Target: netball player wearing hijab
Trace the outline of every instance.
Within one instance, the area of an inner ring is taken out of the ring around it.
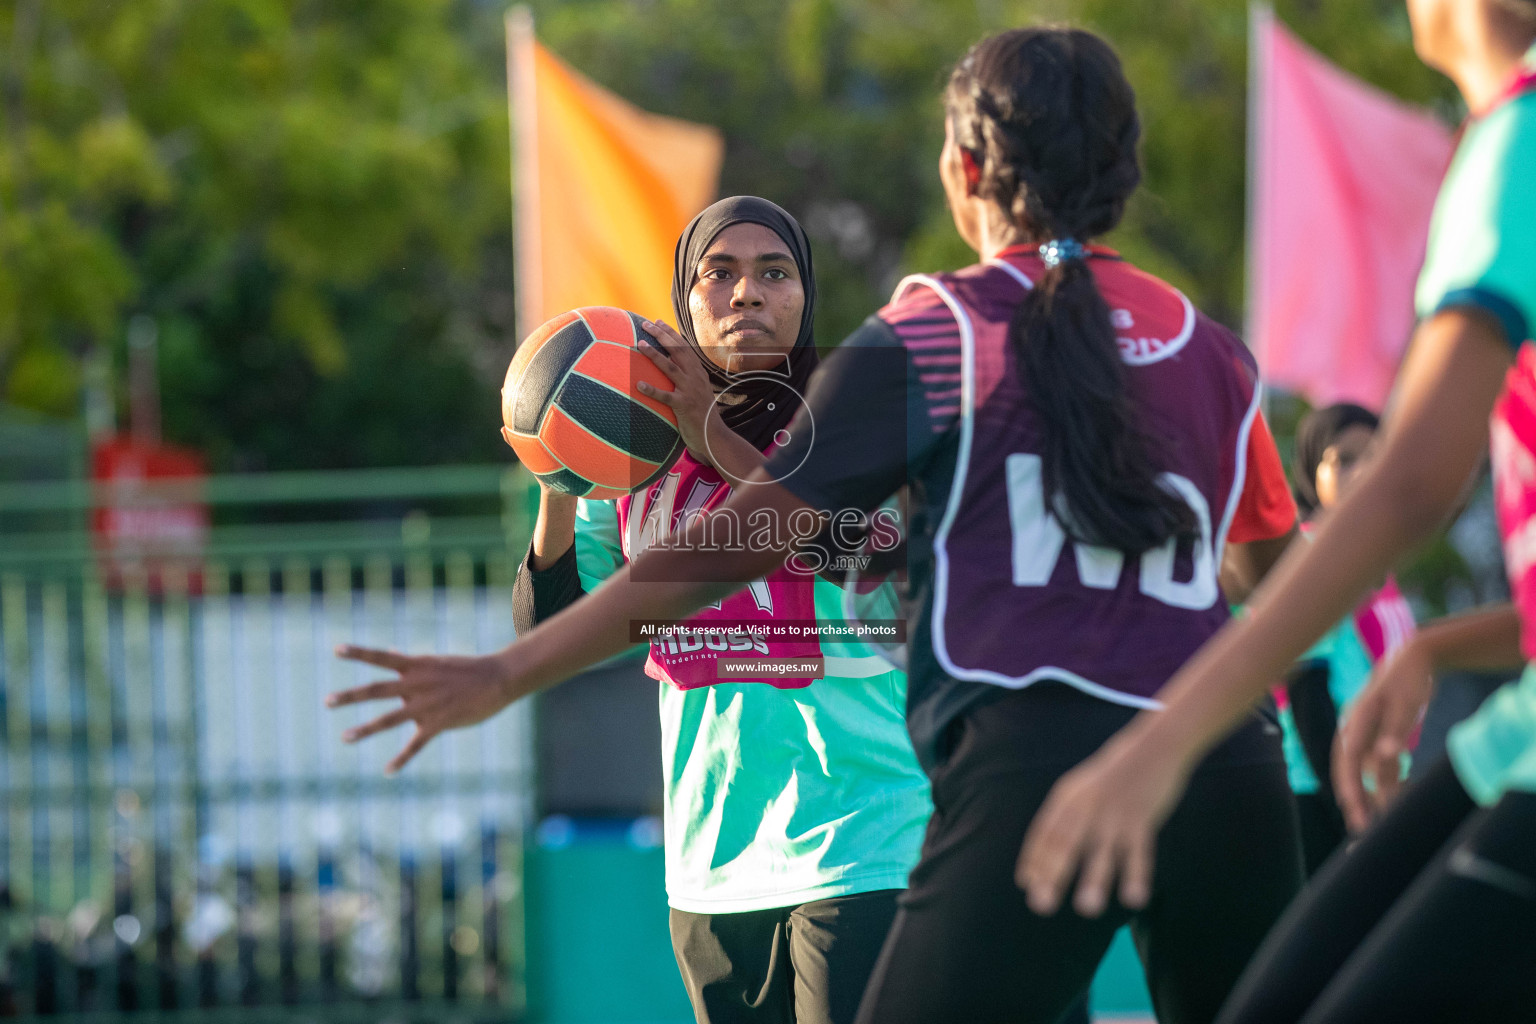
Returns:
[[[698,1022],[847,1023],[851,1022],[916,856],[930,808],[927,784],[904,729],[905,677],[865,645],[841,641],[758,639],[755,651],[702,633],[653,641],[645,671],[659,681],[663,744],[666,879],[674,951]],[[645,392],[674,408],[687,449],[676,465],[649,488],[615,502],[582,500],[545,490],[530,551],[516,578],[513,607],[519,636],[580,599],[680,522],[719,506],[781,440],[818,360],[812,330],[816,290],[808,240],[796,221],[774,203],[755,197],[733,197],[709,206],[686,228],[677,245],[673,301],[682,336],[658,322],[650,332],[663,348],[650,356],[672,378],[674,390]],[[778,568],[696,616],[691,622],[840,619],[841,588],[807,573]],[[718,657],[823,657],[825,678],[717,680]]]
[[[859,1016],[865,1022],[1025,1021],[1052,1024],[1088,984],[1117,927],[1129,920],[1136,931],[1160,1020],[1208,1022],[1301,880],[1294,814],[1274,722],[1255,715],[1201,766],[1159,849],[1163,866],[1155,892],[1101,917],[1033,913],[1012,878],[1025,828],[1054,781],[1144,708],[1158,707],[1162,683],[1228,617],[1217,573],[1252,582],[1294,533],[1295,509],[1262,415],[1254,363],[1241,343],[1173,288],[1087,241],[1114,227],[1139,180],[1135,100],[1112,49],[1091,33],[1045,27],[1003,33],[979,43],[955,70],[947,94],[947,135],[939,170],[959,232],[983,260],[957,273],[909,278],[890,304],[825,361],[787,443],[714,516],[873,509],[907,482],[915,490],[910,572],[917,586],[911,628],[908,727],[932,780],[935,806],[922,854]],[[401,696],[404,707],[379,721],[418,723],[408,754],[441,729],[469,723],[624,646],[630,618],[684,614],[783,564],[790,543],[731,553],[687,550],[711,526],[708,516],[671,543],[655,545],[602,588],[492,657],[452,662],[350,651],[401,676],[339,695],[338,702]]]
[[[1479,636],[1485,661],[1536,660],[1536,350],[1536,188],[1536,0],[1408,0],[1415,47],[1425,61],[1454,79],[1471,114],[1437,201],[1416,298],[1420,318],[1372,459],[1308,544],[1286,558],[1250,603],[1250,614],[1215,638],[1167,687],[1164,713],[1140,719],[1057,787],[1024,848],[1020,871],[1038,908],[1048,913],[1077,877],[1077,900],[1098,903],[1113,880],[1139,895],[1152,864],[1125,855],[1144,848],[1183,787],[1188,765],[1231,727],[1278,672],[1351,608],[1362,592],[1451,515],[1491,446],[1497,511],[1520,630],[1506,611],[1492,610],[1458,624],[1461,640]],[[1229,1024],[1529,1020],[1536,1000],[1536,670],[1497,692],[1447,737],[1448,758],[1411,786],[1347,854],[1334,857],[1271,937],[1221,1019]],[[1368,684],[1345,727],[1334,778],[1342,801],[1358,810],[1362,771],[1381,784],[1396,772],[1398,753],[1422,710],[1422,674],[1392,671]]]

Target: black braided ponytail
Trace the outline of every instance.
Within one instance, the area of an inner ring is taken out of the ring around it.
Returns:
[[[1068,239],[1083,243],[1115,227],[1141,177],[1136,148],[1140,133],[1133,92],[1113,50],[1096,35],[1077,29],[1042,27],[1003,32],[976,44],[951,74],[945,104],[957,144],[972,155],[980,169],[981,196],[994,202],[1036,243]],[[1158,480],[1153,441],[1137,419],[1109,310],[1082,255],[1072,256],[1049,269],[1016,310],[1009,331],[1032,404],[1043,422],[1043,482],[1064,528],[1079,541],[1137,554],[1198,529],[1193,512]]]

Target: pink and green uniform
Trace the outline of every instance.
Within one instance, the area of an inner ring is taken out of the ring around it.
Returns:
[[[647,675],[683,690],[717,684],[717,661],[720,656],[755,657],[778,659],[822,657],[825,653],[818,639],[789,640],[742,634],[727,636],[706,628],[712,623],[740,623],[753,620],[806,621],[816,620],[815,577],[783,567],[715,604],[702,609],[687,621],[699,631],[653,639],[646,665]],[[648,546],[671,535],[696,516],[720,506],[731,491],[717,471],[694,460],[686,451],[669,472],[645,489],[615,501],[624,558],[631,563]],[[810,679],[767,676],[738,682],[768,683],[782,689],[809,686]]]
[[[666,885],[670,907],[696,914],[732,914],[777,908],[853,894],[906,887],[931,809],[928,783],[912,749],[905,727],[907,679],[868,644],[849,640],[760,641],[765,650],[731,651],[727,642],[686,639],[653,642],[645,671],[658,681],[664,777]],[[589,593],[659,535],[646,522],[675,524],[695,509],[715,507],[729,491],[717,472],[684,454],[669,473],[647,490],[616,501],[580,501],[574,549],[582,584]],[[831,620],[843,618],[843,588],[829,581],[779,570],[688,620],[702,624],[710,620]],[[824,659],[825,677],[812,680],[717,681],[718,657],[820,657]]]

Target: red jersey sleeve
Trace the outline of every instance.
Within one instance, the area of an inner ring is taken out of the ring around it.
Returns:
[[[1277,538],[1287,533],[1297,521],[1297,510],[1277,448],[1263,415],[1256,416],[1249,434],[1246,456],[1246,471],[1242,493],[1227,537],[1228,543],[1243,543]]]

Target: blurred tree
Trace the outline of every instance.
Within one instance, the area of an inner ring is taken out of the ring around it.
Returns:
[[[218,469],[295,468],[501,458],[494,402],[513,327],[502,0],[12,0],[0,6],[0,400],[65,417],[78,411],[81,368],[103,348],[121,355],[127,317],[146,312],[159,323],[165,434],[207,450]],[[644,108],[720,126],[728,139],[722,193],[753,192],[778,200],[802,219],[817,245],[821,343],[831,346],[881,303],[902,272],[957,267],[972,258],[952,229],[937,181],[942,87],[951,64],[983,34],[1041,19],[1078,22],[1103,33],[1121,53],[1144,118],[1144,184],[1110,243],[1182,288],[1221,321],[1242,325],[1247,8],[1241,0],[751,0],[533,0],[537,34],[575,67]],[[1459,116],[1453,88],[1413,57],[1403,0],[1278,0],[1279,17],[1333,61],[1398,95]],[[1434,555],[1421,573],[1426,593],[1450,593],[1456,560]]]
[[[1100,31],[1116,46],[1137,91],[1144,122],[1145,183],[1111,244],[1187,290],[1198,304],[1235,327],[1242,321],[1248,7],[1239,0],[1165,0],[1147,4],[1116,0],[789,0],[780,4],[722,4],[708,0],[538,0],[533,5],[540,38],[585,72],[641,105],[724,127],[728,141],[723,190],[757,193],[779,200],[801,217],[818,243],[818,268],[825,298],[821,320],[823,344],[833,343],[880,303],[901,271],[959,266],[971,258],[949,223],[934,169],[942,138],[941,93],[949,69],[970,44],[990,32],[1041,20],[1072,21]],[[1407,99],[1434,103],[1452,116],[1454,90],[1414,58],[1402,0],[1354,0],[1348,3],[1287,0],[1277,10],[1286,23],[1344,67]]]
[[[171,438],[206,447],[222,467],[345,465],[498,456],[491,412],[511,325],[508,183],[500,2],[489,0],[12,0],[0,20],[0,398],[64,414],[77,408],[78,366],[93,346],[119,346],[127,314],[146,311],[160,322],[166,429]],[[1078,21],[1104,33],[1121,52],[1144,113],[1145,184],[1112,242],[1234,327],[1242,316],[1247,8],[1240,0],[786,0],[777,4],[707,0],[534,0],[538,35],[575,67],[647,109],[719,125],[728,139],[722,191],[766,194],[799,215],[817,243],[823,345],[834,343],[881,303],[902,271],[953,267],[970,259],[949,223],[934,169],[942,134],[939,99],[948,68],[985,33],[1039,19]],[[1279,16],[1341,65],[1405,97],[1453,110],[1451,87],[1413,58],[1402,0],[1282,0]]]
[[[467,356],[510,334],[508,159],[496,12],[459,0],[154,0],[110,4],[89,0],[15,0],[0,7],[0,351],[0,398],[62,416],[79,408],[80,366],[100,346],[120,348],[128,314],[145,312],[160,323],[165,432],[170,439],[203,447],[222,468],[329,466],[483,458],[495,453],[495,387],[479,378]]]
[[[818,326],[822,345],[833,344],[882,303],[907,261],[904,246],[943,205],[934,169],[942,136],[938,98],[944,69],[987,27],[978,4],[919,0],[792,0],[777,4],[679,0],[664,3],[621,0],[533,3],[536,30],[542,40],[574,66],[643,107],[721,126],[728,138],[721,194],[754,193],[776,200],[800,218],[816,244],[818,286],[822,297]]]

